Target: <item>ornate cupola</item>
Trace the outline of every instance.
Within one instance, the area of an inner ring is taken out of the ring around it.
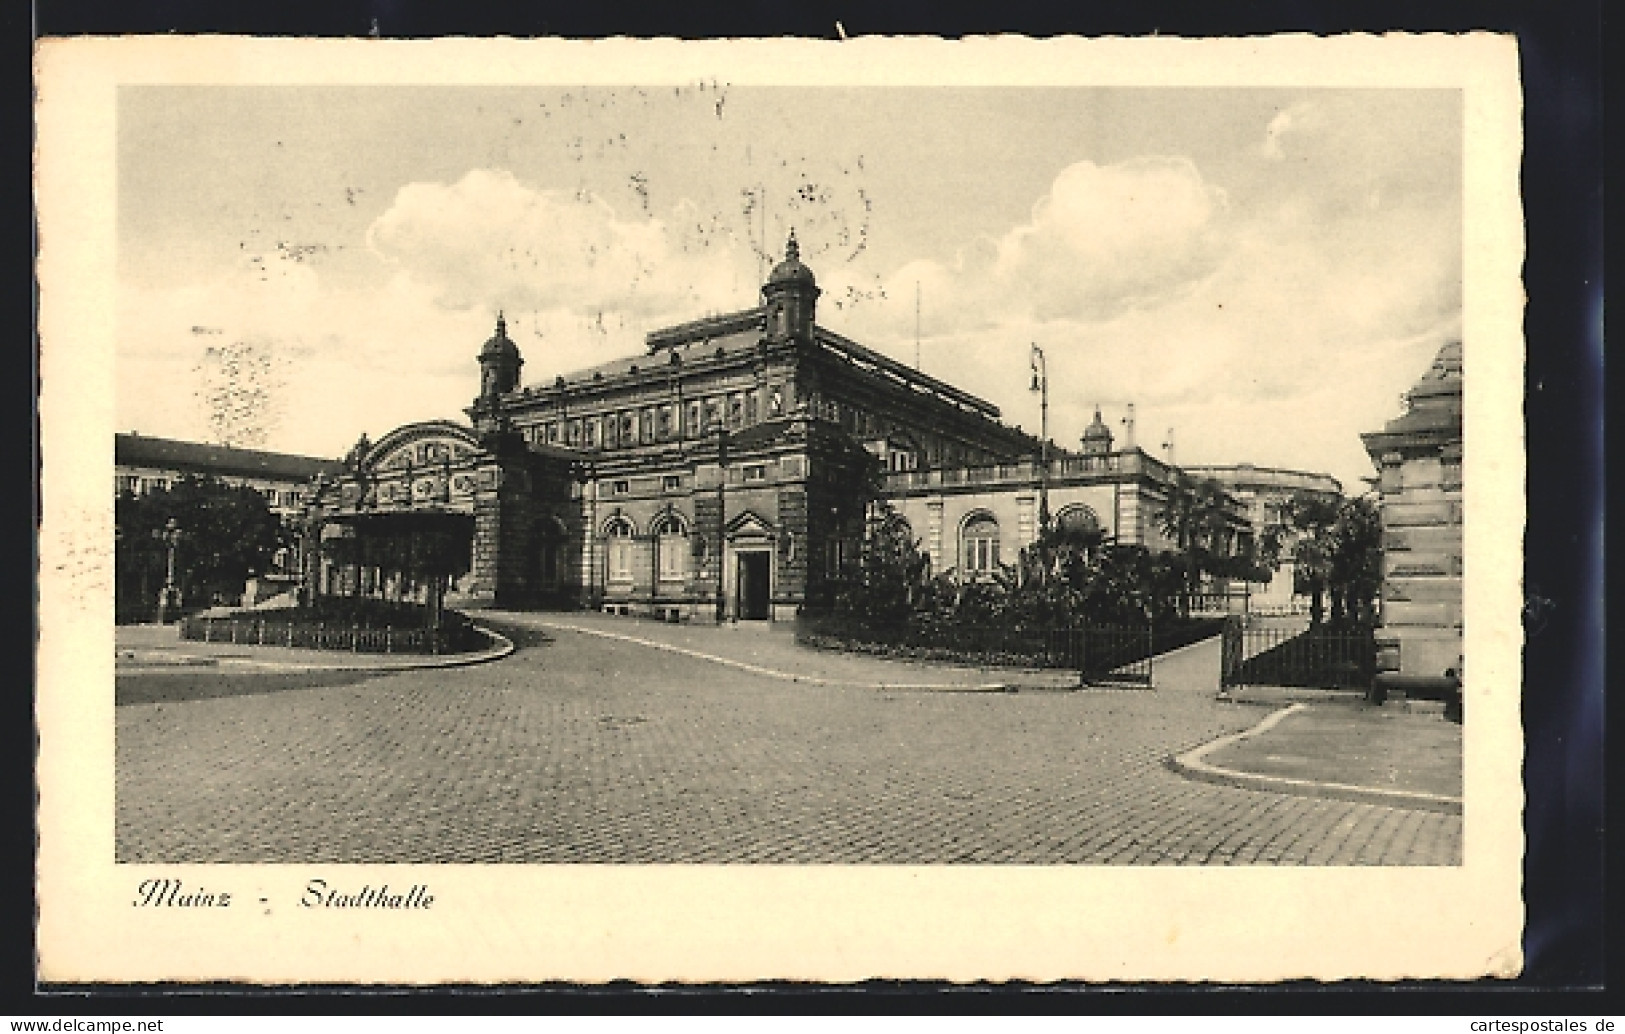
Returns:
[[[516,345],[507,335],[504,316],[499,311],[494,334],[484,345],[479,354],[481,373],[480,401],[493,402],[502,395],[514,390],[519,385],[519,373],[523,360]]]
[[[1098,405],[1095,409],[1093,421],[1087,426],[1081,437],[1082,452],[1086,455],[1102,455],[1112,452],[1113,440],[1112,433],[1103,421]]]
[[[798,243],[792,230],[787,243],[785,259],[773,269],[761,292],[766,313],[766,333],[769,340],[775,342],[790,340],[810,342],[815,318],[816,301],[821,292],[810,269],[801,262]]]

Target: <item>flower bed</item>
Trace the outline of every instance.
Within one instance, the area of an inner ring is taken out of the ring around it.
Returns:
[[[896,659],[965,664],[979,667],[1072,668],[1102,664],[1112,667],[1127,665],[1219,634],[1223,620],[1202,618],[1172,623],[1159,627],[1084,626],[1063,628],[1010,629],[906,626],[883,628],[831,619],[809,619],[797,633],[798,642],[811,647]],[[1084,644],[1093,639],[1093,650]]]
[[[486,638],[461,611],[441,611],[439,626],[429,628],[425,606],[348,598],[341,606],[326,598],[314,606],[256,614],[244,614],[221,617],[191,616],[180,622],[180,637],[186,640],[372,653],[440,654],[469,652],[486,646]]]

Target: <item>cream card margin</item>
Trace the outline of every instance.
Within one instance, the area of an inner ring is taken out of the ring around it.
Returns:
[[[857,979],[876,977],[1255,981],[1284,978],[1509,976],[1521,967],[1520,587],[1523,523],[1521,113],[1515,42],[1508,37],[1457,37],[1068,40],[653,41],[101,39],[45,40],[36,54],[43,471],[38,705],[40,979],[48,981],[223,980],[353,982]],[[1465,92],[1466,644],[1469,677],[1463,866],[1452,868],[1240,868],[709,866],[154,866],[113,864],[112,475],[114,303],[115,91],[120,83],[680,83],[705,77],[738,83],[1460,87]],[[290,901],[315,873],[352,882],[433,883],[434,910],[414,916],[226,908],[192,915],[130,907],[137,882],[153,874]]]

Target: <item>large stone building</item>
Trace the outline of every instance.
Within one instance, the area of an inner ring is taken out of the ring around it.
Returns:
[[[311,480],[319,474],[337,474],[341,468],[339,462],[314,457],[163,438],[133,433],[115,434],[114,473],[114,492],[141,495],[170,487],[185,476],[211,477],[232,485],[251,487],[263,495],[272,511],[286,518],[303,512]]]
[[[1235,465],[1189,465],[1182,468],[1191,478],[1215,480],[1245,508],[1248,524],[1262,534],[1264,528],[1285,529],[1287,508],[1294,499],[1309,497],[1335,505],[1343,499],[1343,487],[1339,481],[1327,474],[1263,467],[1244,463]],[[1303,614],[1309,611],[1309,599],[1295,592],[1296,572],[1291,550],[1296,539],[1283,529],[1279,565],[1270,581],[1248,587],[1247,609],[1252,613],[1268,615]]]
[[[1098,412],[1077,453],[1051,445],[1046,469],[1038,439],[1001,422],[997,406],[883,356],[815,322],[819,288],[791,237],[785,260],[770,272],[757,307],[650,332],[644,353],[522,387],[522,357],[499,316],[495,333],[480,352],[481,386],[466,428],[443,420],[411,425],[353,449],[342,477],[317,485],[310,516],[315,534],[337,535],[360,514],[415,509],[461,514],[474,523],[471,572],[457,587],[464,600],[510,606],[577,606],[682,619],[784,619],[829,604],[835,583],[857,558],[867,519],[859,482],[879,470],[880,489],[939,570],[974,579],[1010,562],[1037,536],[1044,500],[1059,522],[1097,529],[1121,542],[1167,547],[1154,517],[1178,471],[1135,448],[1116,451]],[[324,591],[350,591],[355,573],[329,566],[314,574]],[[1232,542],[1251,533],[1239,502],[1233,501]],[[363,591],[379,591],[377,576],[361,572]]]
[[[1430,367],[1406,397],[1406,411],[1379,431],[1361,436],[1378,471],[1383,531],[1383,581],[1377,637],[1377,670],[1400,680],[1440,678],[1448,670],[1461,668],[1463,623],[1462,450],[1463,446],[1462,343],[1450,341],[1437,354]]]

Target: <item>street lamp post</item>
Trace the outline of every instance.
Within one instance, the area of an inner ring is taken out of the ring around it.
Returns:
[[[1049,528],[1050,517],[1048,499],[1048,432],[1047,428],[1048,394],[1047,366],[1043,350],[1034,343],[1031,349],[1032,382],[1029,389],[1040,394],[1041,407],[1039,509],[1038,520],[1041,533]]]
[[[153,532],[154,538],[164,543],[167,549],[167,562],[165,583],[159,594],[157,616],[159,625],[168,623],[170,612],[180,608],[179,591],[176,582],[176,548],[182,535],[177,521],[172,517],[167,520],[164,528]]]

